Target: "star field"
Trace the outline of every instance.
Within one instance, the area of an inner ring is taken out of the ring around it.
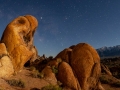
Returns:
[[[0,0],[0,36],[2,36],[2,34],[7,24],[10,22],[15,18],[22,15],[30,14],[34,16],[38,19],[39,24],[35,34],[34,37],[34,44],[36,47],[39,53],[39,55],[41,55],[45,54],[46,56],[50,56],[50,55],[54,56],[59,53],[63,49],[75,44],[77,44],[81,42],[85,42],[90,44],[91,45],[95,48],[99,48],[105,46],[109,46],[120,45],[120,0],[13,0]]]

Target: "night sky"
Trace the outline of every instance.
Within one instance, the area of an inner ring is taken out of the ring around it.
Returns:
[[[16,17],[28,14],[35,16],[38,19],[39,25],[35,33],[34,38],[34,44],[36,47],[41,57],[44,53],[47,56],[55,56],[62,50],[72,45],[77,44],[83,42],[89,43],[91,45],[95,48],[99,48],[105,46],[111,46],[120,45],[120,0],[0,0],[0,38],[7,24],[12,21]]]

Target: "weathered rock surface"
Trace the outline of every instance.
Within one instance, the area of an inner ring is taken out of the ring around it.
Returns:
[[[57,79],[61,81],[63,85],[65,90],[103,90],[103,89],[99,81],[99,77],[101,72],[100,63],[100,59],[96,51],[93,47],[88,44],[84,43],[80,43],[80,44],[75,45],[68,48],[59,53],[53,60],[49,62],[50,61],[46,59],[42,61],[39,61],[38,66],[37,66],[40,72],[42,69],[42,73],[44,73],[44,80],[48,81],[49,84],[55,85],[57,84]],[[0,43],[0,77],[5,77],[9,76],[14,73],[12,72],[17,72],[21,70],[26,62],[30,59],[30,63],[34,62],[37,58],[37,50],[33,44],[33,36],[37,26],[38,26],[38,23],[36,18],[30,15],[25,15],[27,16],[21,16],[15,19],[10,23],[7,26],[2,36]],[[53,69],[57,70],[56,69],[56,68],[59,70],[53,73]],[[39,67],[39,65],[43,65]],[[56,74],[57,76],[57,78],[56,80]]]
[[[5,55],[8,55],[8,53],[6,49],[6,47],[4,43],[0,43],[0,58]]]
[[[53,85],[57,85],[57,80],[54,73],[53,74],[52,70],[50,66],[46,66],[42,71],[43,75],[44,73],[44,78],[47,82],[48,81],[49,84]]]
[[[66,90],[68,89],[73,90],[81,90],[78,82],[77,81],[77,80],[74,75],[72,69],[69,64],[65,62],[61,62],[58,68],[58,72],[59,71],[57,76],[59,81],[62,82],[62,83],[64,87],[64,88],[68,88]]]
[[[60,61],[54,60],[50,61],[49,61],[47,65],[47,66],[54,67],[58,68],[59,62]]]
[[[99,81],[99,77],[101,73],[100,60],[99,56],[95,49],[91,46],[89,44],[83,43],[81,43],[70,47],[69,48],[62,51],[54,58],[60,58],[64,61],[68,63],[72,69],[72,71],[71,71],[73,74],[77,79],[80,85],[81,89],[82,90],[104,90],[101,85]],[[66,70],[67,72],[66,67],[65,69],[62,65],[62,71],[64,71],[63,75],[59,75],[61,82],[65,82],[64,79],[68,77],[70,77],[69,71],[69,73],[65,73]],[[63,79],[61,78],[64,76],[67,75],[69,75]],[[78,90],[80,89],[75,89]]]
[[[37,52],[35,51],[37,51],[33,44],[33,36],[37,26],[38,26],[38,22],[37,22],[36,18],[30,15],[25,15],[27,16],[21,16],[15,19],[10,23],[7,26],[3,34],[1,39],[1,43],[4,43],[7,48],[7,50],[9,54],[10,58],[12,61],[13,66],[15,71],[16,72],[20,71],[23,67],[23,66],[27,61],[31,59],[31,60],[35,59]]]
[[[100,59],[96,51],[93,47],[88,44],[84,43],[79,43],[81,44],[76,45],[73,50],[72,53],[71,64],[72,68],[74,71],[77,77],[80,84],[82,90],[99,90],[95,87],[97,87],[97,82],[98,84],[100,74],[101,72],[100,63]]]
[[[0,43],[0,77],[8,77],[14,73],[14,71],[11,59],[9,57],[5,46],[4,43]]]
[[[71,48],[66,48],[68,49],[65,49],[58,54],[55,58],[55,59],[60,58],[64,61],[68,63],[69,63],[70,58],[72,50]]]

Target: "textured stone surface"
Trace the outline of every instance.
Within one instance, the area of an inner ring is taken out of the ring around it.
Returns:
[[[50,66],[46,66],[42,71],[43,75],[44,73],[44,78],[48,83],[53,85],[57,85],[57,80],[55,75],[52,71],[51,67]]]
[[[55,58],[60,58],[64,61],[68,63],[72,69],[72,71],[71,71],[80,84],[81,90],[103,90],[101,85],[99,81],[99,77],[101,73],[100,60],[99,56],[95,49],[93,47],[86,43],[82,43],[75,45],[71,46],[67,49],[65,49],[58,54]],[[68,78],[70,74],[66,73],[65,72],[64,70],[63,73],[64,71],[63,75],[61,74],[58,76],[62,78],[63,76],[68,75]],[[63,69],[67,71],[65,68]],[[66,81],[61,81],[64,82]],[[64,87],[67,88],[69,87]]]
[[[1,66],[0,67],[0,77],[7,77],[11,76],[14,72],[13,66],[11,61],[9,57],[7,56],[5,56],[1,58],[0,61]]]
[[[6,47],[4,43],[0,43],[0,56],[1,58],[3,54],[4,55],[8,54],[7,49],[6,51]]]
[[[56,60],[52,60],[48,62],[47,66],[53,67],[53,66],[57,68],[58,68],[58,66],[59,62]]]
[[[76,45],[73,50],[71,58],[72,59],[71,62],[72,69],[73,69],[77,77],[80,84],[82,90],[91,90],[95,89],[97,90],[97,85],[101,71],[100,64],[100,59],[96,51],[93,47],[88,44],[84,43],[79,43],[81,44]]]
[[[78,82],[77,81],[77,80],[74,75],[72,69],[68,63],[64,62],[63,62],[61,63],[60,63],[58,71],[59,71],[58,74],[58,79],[61,83],[62,81],[62,83],[65,89],[66,87],[67,89],[66,90],[69,88],[69,90],[81,90]]]
[[[68,63],[69,63],[69,61],[71,57],[70,58],[72,50],[73,49],[68,48],[66,49],[65,49],[58,54],[55,58],[55,59],[60,58],[64,61]]]
[[[10,58],[9,57],[5,46],[4,43],[0,43],[0,77],[8,77],[14,73],[14,71],[12,63]]]
[[[9,54],[12,61],[13,66],[15,71],[16,72],[20,71],[25,63],[29,60],[31,59],[31,60],[35,59],[35,57],[37,53],[35,48],[33,44],[33,36],[37,26],[38,26],[38,22],[37,22],[36,18],[30,15],[25,15],[27,16],[21,16],[15,19],[7,25],[7,26],[2,36],[1,40],[2,44],[3,42],[7,48],[7,50]]]

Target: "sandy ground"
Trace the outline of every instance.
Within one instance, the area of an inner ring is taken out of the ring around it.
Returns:
[[[120,90],[120,88],[112,87],[110,85],[106,84],[102,84],[102,86],[103,86],[105,90]]]
[[[0,80],[0,90],[29,90],[33,88],[37,88],[40,89],[45,86],[49,85],[49,83],[43,79],[37,78],[33,78],[31,75],[32,72],[26,69],[23,70],[16,75],[9,78],[1,79]],[[9,80],[13,79],[17,79],[17,80],[21,79],[25,84],[25,88],[22,88],[11,86],[5,81],[5,79]]]
[[[45,86],[49,85],[49,83],[43,79],[37,78],[33,78],[31,75],[32,72],[27,69],[29,68],[24,68],[23,70],[16,75],[13,76],[9,78],[3,79],[1,77],[0,82],[0,90],[36,90],[31,88],[38,88],[38,90]],[[16,86],[11,86],[4,80],[8,79],[7,80],[15,79],[19,80],[20,79],[25,82],[25,88],[15,87]],[[111,87],[110,85],[106,84],[102,84],[102,85],[105,89],[106,90],[120,90],[120,88]]]

